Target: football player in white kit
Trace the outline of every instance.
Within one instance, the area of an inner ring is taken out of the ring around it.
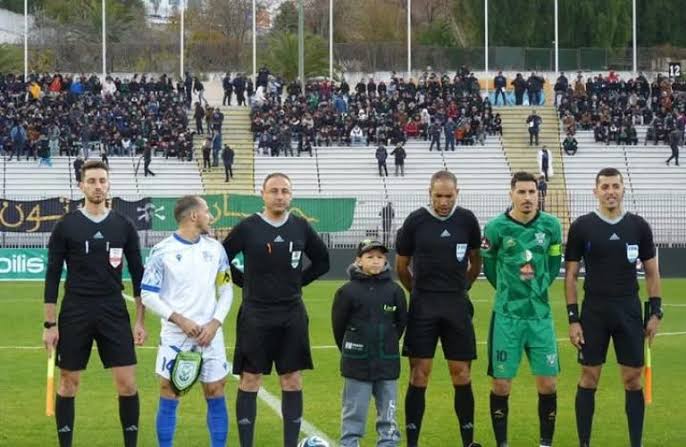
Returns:
[[[221,326],[230,309],[233,297],[228,258],[221,244],[205,235],[209,232],[212,216],[205,200],[198,196],[184,196],[177,201],[174,212],[179,229],[174,233],[154,246],[147,261],[141,287],[143,305],[162,318],[160,341],[155,369],[160,378],[160,398],[156,422],[159,447],[172,447],[176,421],[176,411],[179,397],[187,391],[196,379],[200,380],[208,406],[207,421],[212,447],[226,446],[228,431],[228,418],[224,393],[225,378],[229,371]]]

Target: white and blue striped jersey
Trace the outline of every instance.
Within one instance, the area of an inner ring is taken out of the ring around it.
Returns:
[[[222,323],[231,307],[232,293],[230,278],[230,266],[225,250],[219,242],[203,235],[196,241],[187,241],[175,233],[154,246],[146,263],[141,287],[143,304],[162,318],[162,335],[183,333],[180,328],[168,320],[171,314],[175,312],[200,324],[205,324],[214,318]],[[217,302],[217,285],[220,289],[220,300]]]

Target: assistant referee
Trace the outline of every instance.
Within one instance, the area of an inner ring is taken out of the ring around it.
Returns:
[[[264,211],[247,217],[234,227],[223,243],[230,261],[240,252],[244,257],[244,273],[232,268],[233,281],[243,289],[242,305],[238,311],[233,372],[241,376],[237,395],[236,414],[241,447],[252,447],[256,414],[256,399],[264,374],[270,374],[273,363],[279,376],[282,393],[282,409],[285,447],[293,447],[297,445],[303,411],[302,381],[300,371],[313,368],[309,342],[308,319],[302,296],[302,289],[329,270],[329,255],[325,245],[306,219],[289,213],[292,196],[292,185],[289,177],[281,173],[272,173],[265,178],[262,189]],[[303,268],[303,253],[310,261],[309,266]]]
[[[143,272],[139,239],[135,226],[128,218],[105,206],[110,187],[108,166],[100,161],[88,161],[82,166],[80,188],[84,195],[84,207],[65,215],[54,227],[48,244],[48,261],[44,293],[44,325],[43,340],[48,351],[57,348],[57,365],[61,371],[55,411],[58,438],[60,447],[71,447],[75,415],[74,402],[79,386],[81,371],[85,370],[95,341],[103,366],[111,369],[119,398],[119,414],[123,432],[125,447],[136,447],[139,422],[139,402],[135,378],[136,357],[133,343],[141,344],[145,341],[144,311],[140,298],[140,285]],[[125,255],[136,299],[136,321],[132,335],[128,312],[122,296],[122,263]],[[56,305],[61,275],[66,260],[67,270],[64,297],[57,320]]]
[[[610,339],[612,339],[625,390],[625,407],[628,423],[631,447],[641,447],[645,405],[641,382],[641,374],[644,363],[644,341],[646,337],[651,344],[662,317],[660,277],[652,231],[648,223],[641,216],[623,211],[624,184],[622,174],[616,168],[604,168],[597,174],[594,193],[598,201],[598,209],[575,220],[569,230],[566,251],[566,276],[565,281],[570,341],[578,350],[578,360],[583,368],[576,395],[576,418],[580,446],[589,447],[590,441],[596,391],[607,353]],[[644,265],[649,307],[645,330],[635,262],[640,259]],[[581,314],[579,315],[577,296],[577,279],[582,259],[585,265],[584,298]]]

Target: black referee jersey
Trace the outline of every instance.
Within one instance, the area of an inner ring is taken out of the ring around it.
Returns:
[[[412,257],[413,291],[464,294],[467,288],[466,279],[469,251],[480,249],[481,239],[481,231],[478,221],[472,212],[457,205],[448,217],[442,217],[425,207],[417,209],[408,216],[397,233],[396,246],[398,255]]]
[[[227,236],[223,244],[230,261],[241,251],[244,257],[244,273],[232,268],[234,282],[243,288],[243,302],[255,305],[288,304],[300,300],[302,296],[301,287],[309,284],[329,270],[329,255],[326,246],[308,222],[303,218],[290,214],[282,224],[276,225],[268,221],[260,214],[253,214],[236,225]],[[303,253],[309,258],[311,264],[303,269]]]
[[[586,298],[600,299],[604,298],[625,297],[631,298],[638,296],[639,287],[635,262],[639,259],[644,262],[655,257],[656,253],[651,227],[642,217],[628,212],[612,221],[595,211],[577,218],[569,228],[565,257],[565,261],[584,261],[585,271],[584,289]]]
[[[94,220],[79,209],[64,215],[56,224],[50,237],[48,248],[48,261],[44,293],[44,303],[57,303],[58,290],[64,262],[66,261],[67,271],[65,286],[65,297],[91,297],[120,296],[124,287],[122,281],[122,264],[125,256],[132,280],[135,297],[140,295],[140,287],[143,271],[138,233],[133,223],[125,216],[111,209],[105,218],[99,221]]]

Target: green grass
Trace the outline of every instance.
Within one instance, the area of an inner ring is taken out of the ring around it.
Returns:
[[[13,447],[56,445],[54,420],[44,416],[46,354],[41,348],[42,296],[42,284],[2,282],[0,286],[2,311],[0,324],[0,445]],[[654,404],[646,409],[645,446],[686,447],[686,430],[681,404],[685,402],[686,343],[686,280],[665,280],[662,285],[665,302],[676,306],[667,306],[661,333],[679,333],[658,338],[653,350],[654,380]],[[341,283],[321,280],[306,289],[305,298],[311,321],[311,340],[316,369],[305,373],[305,418],[334,440],[339,436],[341,379],[338,369],[339,356],[333,345],[330,327],[330,306],[333,293]],[[102,446],[122,445],[116,397],[109,372],[102,369],[97,352],[93,351],[88,371],[83,374],[81,390],[76,401],[75,445]],[[429,389],[421,441],[424,447],[456,446],[460,441],[453,409],[453,396],[446,365],[439,348]],[[595,446],[628,446],[626,420],[624,414],[624,395],[612,349],[597,395],[593,438]],[[473,289],[479,358],[473,365],[473,379],[477,407],[476,424],[477,439],[487,447],[494,444],[488,411],[489,380],[486,375],[486,338],[493,290],[482,280]],[[158,397],[157,381],[153,372],[159,324],[153,316],[146,321],[150,335],[146,348],[138,350],[137,378],[141,400],[140,447],[156,446],[154,423]],[[510,447],[539,445],[535,387],[528,365],[524,361],[510,397]],[[559,379],[557,428],[555,438],[556,447],[577,446],[574,418],[574,395],[579,373],[574,351],[567,341],[560,341],[562,372]],[[205,406],[199,387],[183,398],[179,411],[176,446],[209,446],[205,422]],[[281,446],[281,424],[278,415],[261,402],[258,408],[256,446]],[[567,326],[563,306],[562,283],[557,281],[552,291],[558,338],[566,338]],[[234,417],[236,381],[230,378],[226,388],[230,417],[230,446],[238,445]],[[399,381],[399,425],[404,425],[403,403],[408,371],[407,362],[403,360],[402,376]],[[225,332],[230,358],[234,339],[236,303],[225,325]],[[266,389],[279,398],[280,393],[275,376],[270,376],[265,382]],[[362,445],[374,446],[373,411],[370,412],[367,440]]]

